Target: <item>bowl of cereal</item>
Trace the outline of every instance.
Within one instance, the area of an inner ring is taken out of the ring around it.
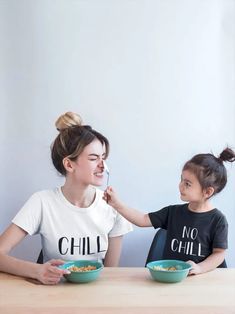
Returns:
[[[146,265],[153,279],[157,281],[162,282],[172,283],[179,282],[186,278],[192,266],[188,263],[180,260],[157,260],[159,261],[154,261],[150,262]]]
[[[99,276],[104,266],[103,266],[102,262],[98,261],[80,260],[76,260],[78,261],[71,261],[67,262],[62,265],[59,266],[60,269],[65,269],[70,271],[70,273],[64,275],[67,281],[77,283],[85,283],[90,282],[96,280]]]

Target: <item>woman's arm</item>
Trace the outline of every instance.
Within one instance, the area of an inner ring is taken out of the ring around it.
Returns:
[[[104,266],[109,267],[117,267],[119,263],[121,252],[122,244],[122,240],[123,236],[119,236],[115,237],[110,237],[109,240],[108,250],[107,251],[104,262]]]
[[[119,200],[116,193],[112,187],[108,187],[104,193],[104,198],[108,203],[108,204],[114,208],[124,217],[129,221],[134,224],[140,227],[148,227],[152,226],[152,224],[150,220],[149,215],[141,212],[135,209],[131,208],[128,207]]]
[[[190,275],[194,275],[207,272],[215,269],[216,268],[224,261],[225,257],[225,252],[226,250],[224,249],[214,248],[212,254],[208,256],[205,260],[197,264],[196,263],[192,261],[188,261],[192,266],[192,268],[189,273]]]
[[[6,230],[0,237],[0,271],[9,273],[20,276],[25,277],[36,279],[45,284],[57,284],[65,272],[57,268],[56,266],[63,264],[63,261],[53,260],[44,264],[38,264],[26,261],[24,261],[8,255],[13,248],[23,240],[26,236],[27,232],[22,229],[15,224],[11,224]]]

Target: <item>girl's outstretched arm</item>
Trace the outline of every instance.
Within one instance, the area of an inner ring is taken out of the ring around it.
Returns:
[[[149,215],[141,212],[135,209],[131,208],[128,207],[119,200],[117,195],[113,188],[108,186],[104,193],[104,198],[107,202],[108,204],[114,208],[124,217],[129,221],[137,226],[142,227],[148,227],[152,226],[152,224],[150,220]]]

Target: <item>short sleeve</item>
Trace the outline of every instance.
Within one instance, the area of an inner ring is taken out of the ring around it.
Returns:
[[[128,221],[122,216],[117,212],[116,214],[115,221],[113,227],[109,233],[108,237],[115,237],[123,235],[133,230],[132,224]]]
[[[213,248],[218,248],[227,249],[228,247],[228,224],[226,219],[225,216],[222,216],[218,222],[216,228],[214,229],[216,229],[213,241]]]
[[[156,229],[156,228],[160,228],[167,229],[168,221],[169,210],[170,206],[166,207],[165,207],[160,210],[153,212],[148,213],[149,217],[153,227]]]
[[[29,199],[20,210],[13,219],[12,222],[24,230],[30,235],[37,234],[39,231],[41,222],[42,210],[41,201],[38,193],[34,193]]]

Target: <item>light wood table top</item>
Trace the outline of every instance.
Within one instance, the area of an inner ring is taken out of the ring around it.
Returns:
[[[2,273],[0,273],[0,313],[3,314],[68,314],[82,313],[89,314],[108,314],[106,313],[118,314],[122,313],[129,314],[185,314],[197,314],[228,314],[235,313],[235,269],[217,269],[211,272],[200,275],[188,277],[179,283],[160,283],[152,280],[147,268],[134,268],[105,268],[98,279],[96,281],[84,284],[78,284],[62,282],[54,286],[48,286],[39,284],[31,280]]]

